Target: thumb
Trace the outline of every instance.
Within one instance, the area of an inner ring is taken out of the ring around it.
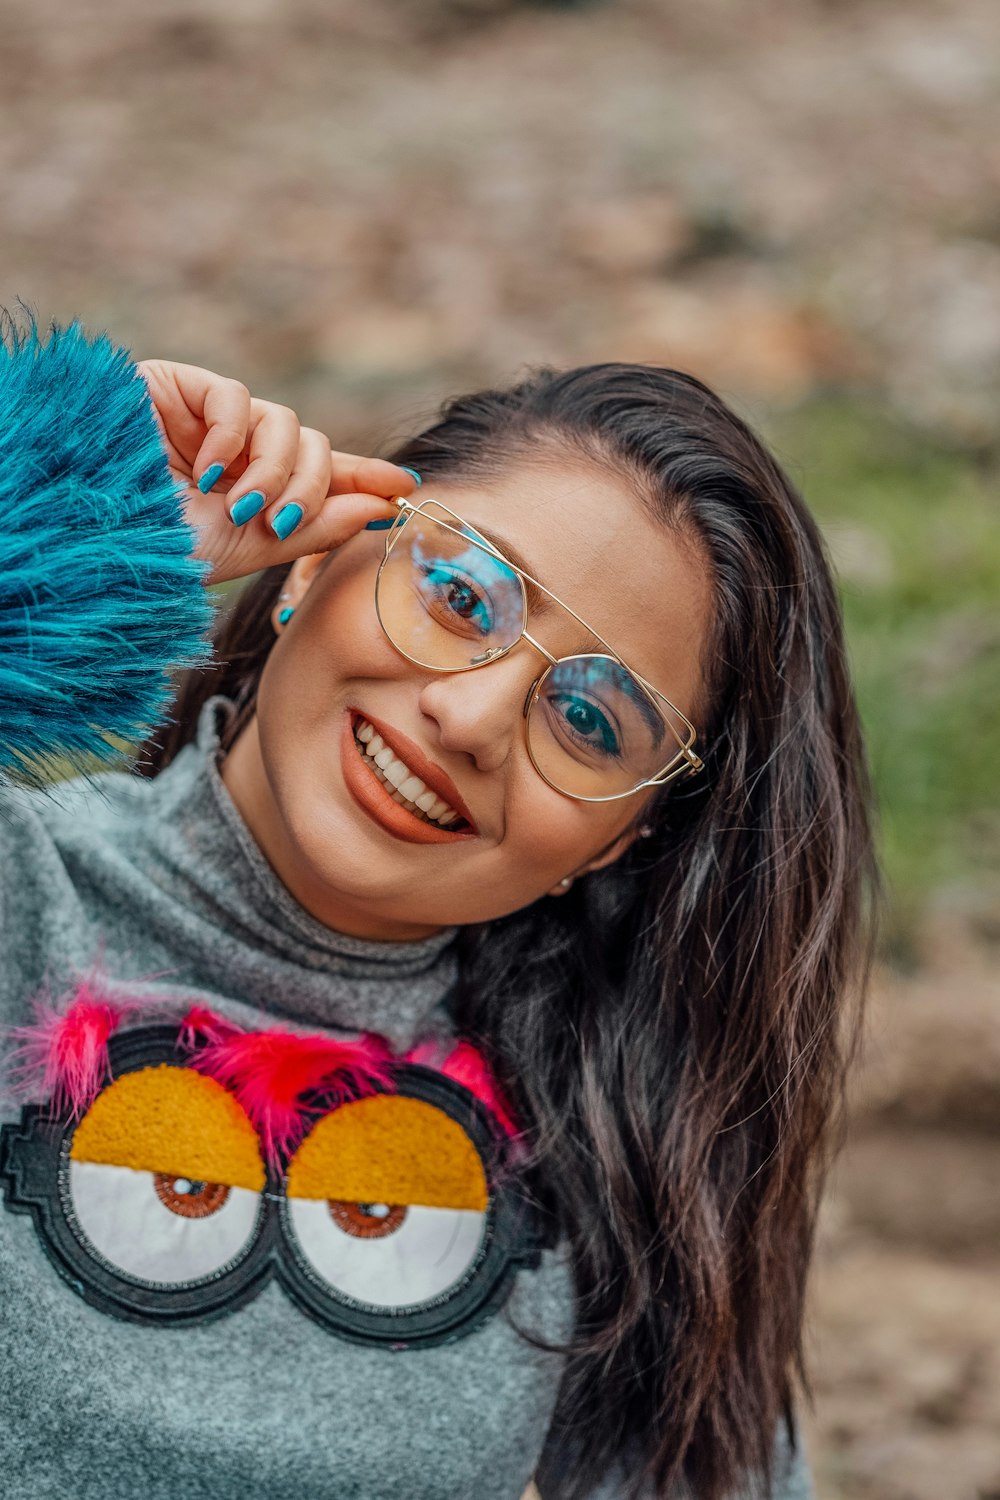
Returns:
[[[354,493],[328,496],[309,529],[310,550],[329,550],[342,545],[353,536],[364,530],[369,522],[390,523],[399,517],[400,513],[395,502],[373,494]]]

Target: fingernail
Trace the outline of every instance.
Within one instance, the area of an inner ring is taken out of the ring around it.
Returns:
[[[366,524],[365,529],[379,531],[391,528],[395,523],[396,518],[391,518],[386,520],[380,519],[373,520]]]
[[[197,487],[201,493],[205,494],[209,492],[223,475],[224,471],[224,465],[220,463],[213,463],[204,473],[198,483]]]
[[[302,519],[304,513],[302,507],[294,503],[289,503],[282,507],[271,522],[272,530],[281,541],[287,539],[297,527]]]
[[[233,506],[230,512],[231,519],[234,525],[241,526],[258,514],[265,504],[266,498],[262,491],[253,490],[243,495]]]
[[[400,465],[403,470],[408,473],[411,474],[418,486],[422,486],[422,479],[419,473],[414,469],[408,466]]]

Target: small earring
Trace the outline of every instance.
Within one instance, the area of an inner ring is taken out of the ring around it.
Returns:
[[[650,837],[654,831],[650,825],[644,823],[639,830],[639,836],[643,838]]]
[[[564,889],[568,889],[572,883],[572,877],[565,877],[559,881],[559,885]]]
[[[293,606],[286,606],[278,613],[278,623],[281,627],[287,625],[295,611]]]

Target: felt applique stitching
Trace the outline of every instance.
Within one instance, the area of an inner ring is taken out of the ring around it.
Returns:
[[[278,1031],[248,1033],[206,1010],[191,1011],[181,1024],[118,1028],[98,997],[87,993],[60,1019],[48,1016],[46,1043],[35,1037],[32,1061],[49,1079],[51,1104],[25,1106],[21,1120],[0,1130],[0,1181],[9,1210],[31,1214],[42,1245],[61,1276],[90,1303],[113,1316],[155,1325],[186,1325],[231,1313],[274,1278],[301,1310],[342,1338],[400,1348],[434,1344],[466,1334],[504,1303],[519,1267],[537,1265],[542,1240],[513,1170],[509,1115],[501,1121],[482,1100],[496,1095],[484,1066],[472,1047],[442,1060],[476,1087],[412,1059],[394,1060],[377,1037],[351,1043]]]

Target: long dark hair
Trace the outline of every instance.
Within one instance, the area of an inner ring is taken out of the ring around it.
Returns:
[[[706,771],[663,791],[642,813],[654,830],[611,867],[577,880],[569,894],[460,931],[460,1025],[484,1047],[531,1130],[536,1173],[572,1253],[579,1315],[553,1430],[563,1436],[545,1495],[579,1496],[622,1454],[660,1497],[688,1489],[699,1500],[719,1500],[752,1474],[769,1489],[779,1424],[793,1436],[795,1390],[811,1395],[802,1337],[804,1295],[823,1180],[842,1133],[845,1076],[856,1049],[879,900],[870,779],[847,666],[838,597],[818,527],[794,487],[751,430],[697,379],[665,368],[609,363],[562,372],[535,370],[519,384],[450,400],[436,422],[390,455],[431,479],[488,477],[539,453],[581,456],[628,480],[656,519],[699,538],[714,584],[714,630],[705,658],[710,699],[701,729]],[[272,641],[270,615],[285,570],[265,572],[242,595],[219,633],[216,668],[189,678],[178,698],[174,728],[147,752],[152,775],[191,737],[200,705],[215,691],[237,701],[236,728],[252,714],[257,681]]]

